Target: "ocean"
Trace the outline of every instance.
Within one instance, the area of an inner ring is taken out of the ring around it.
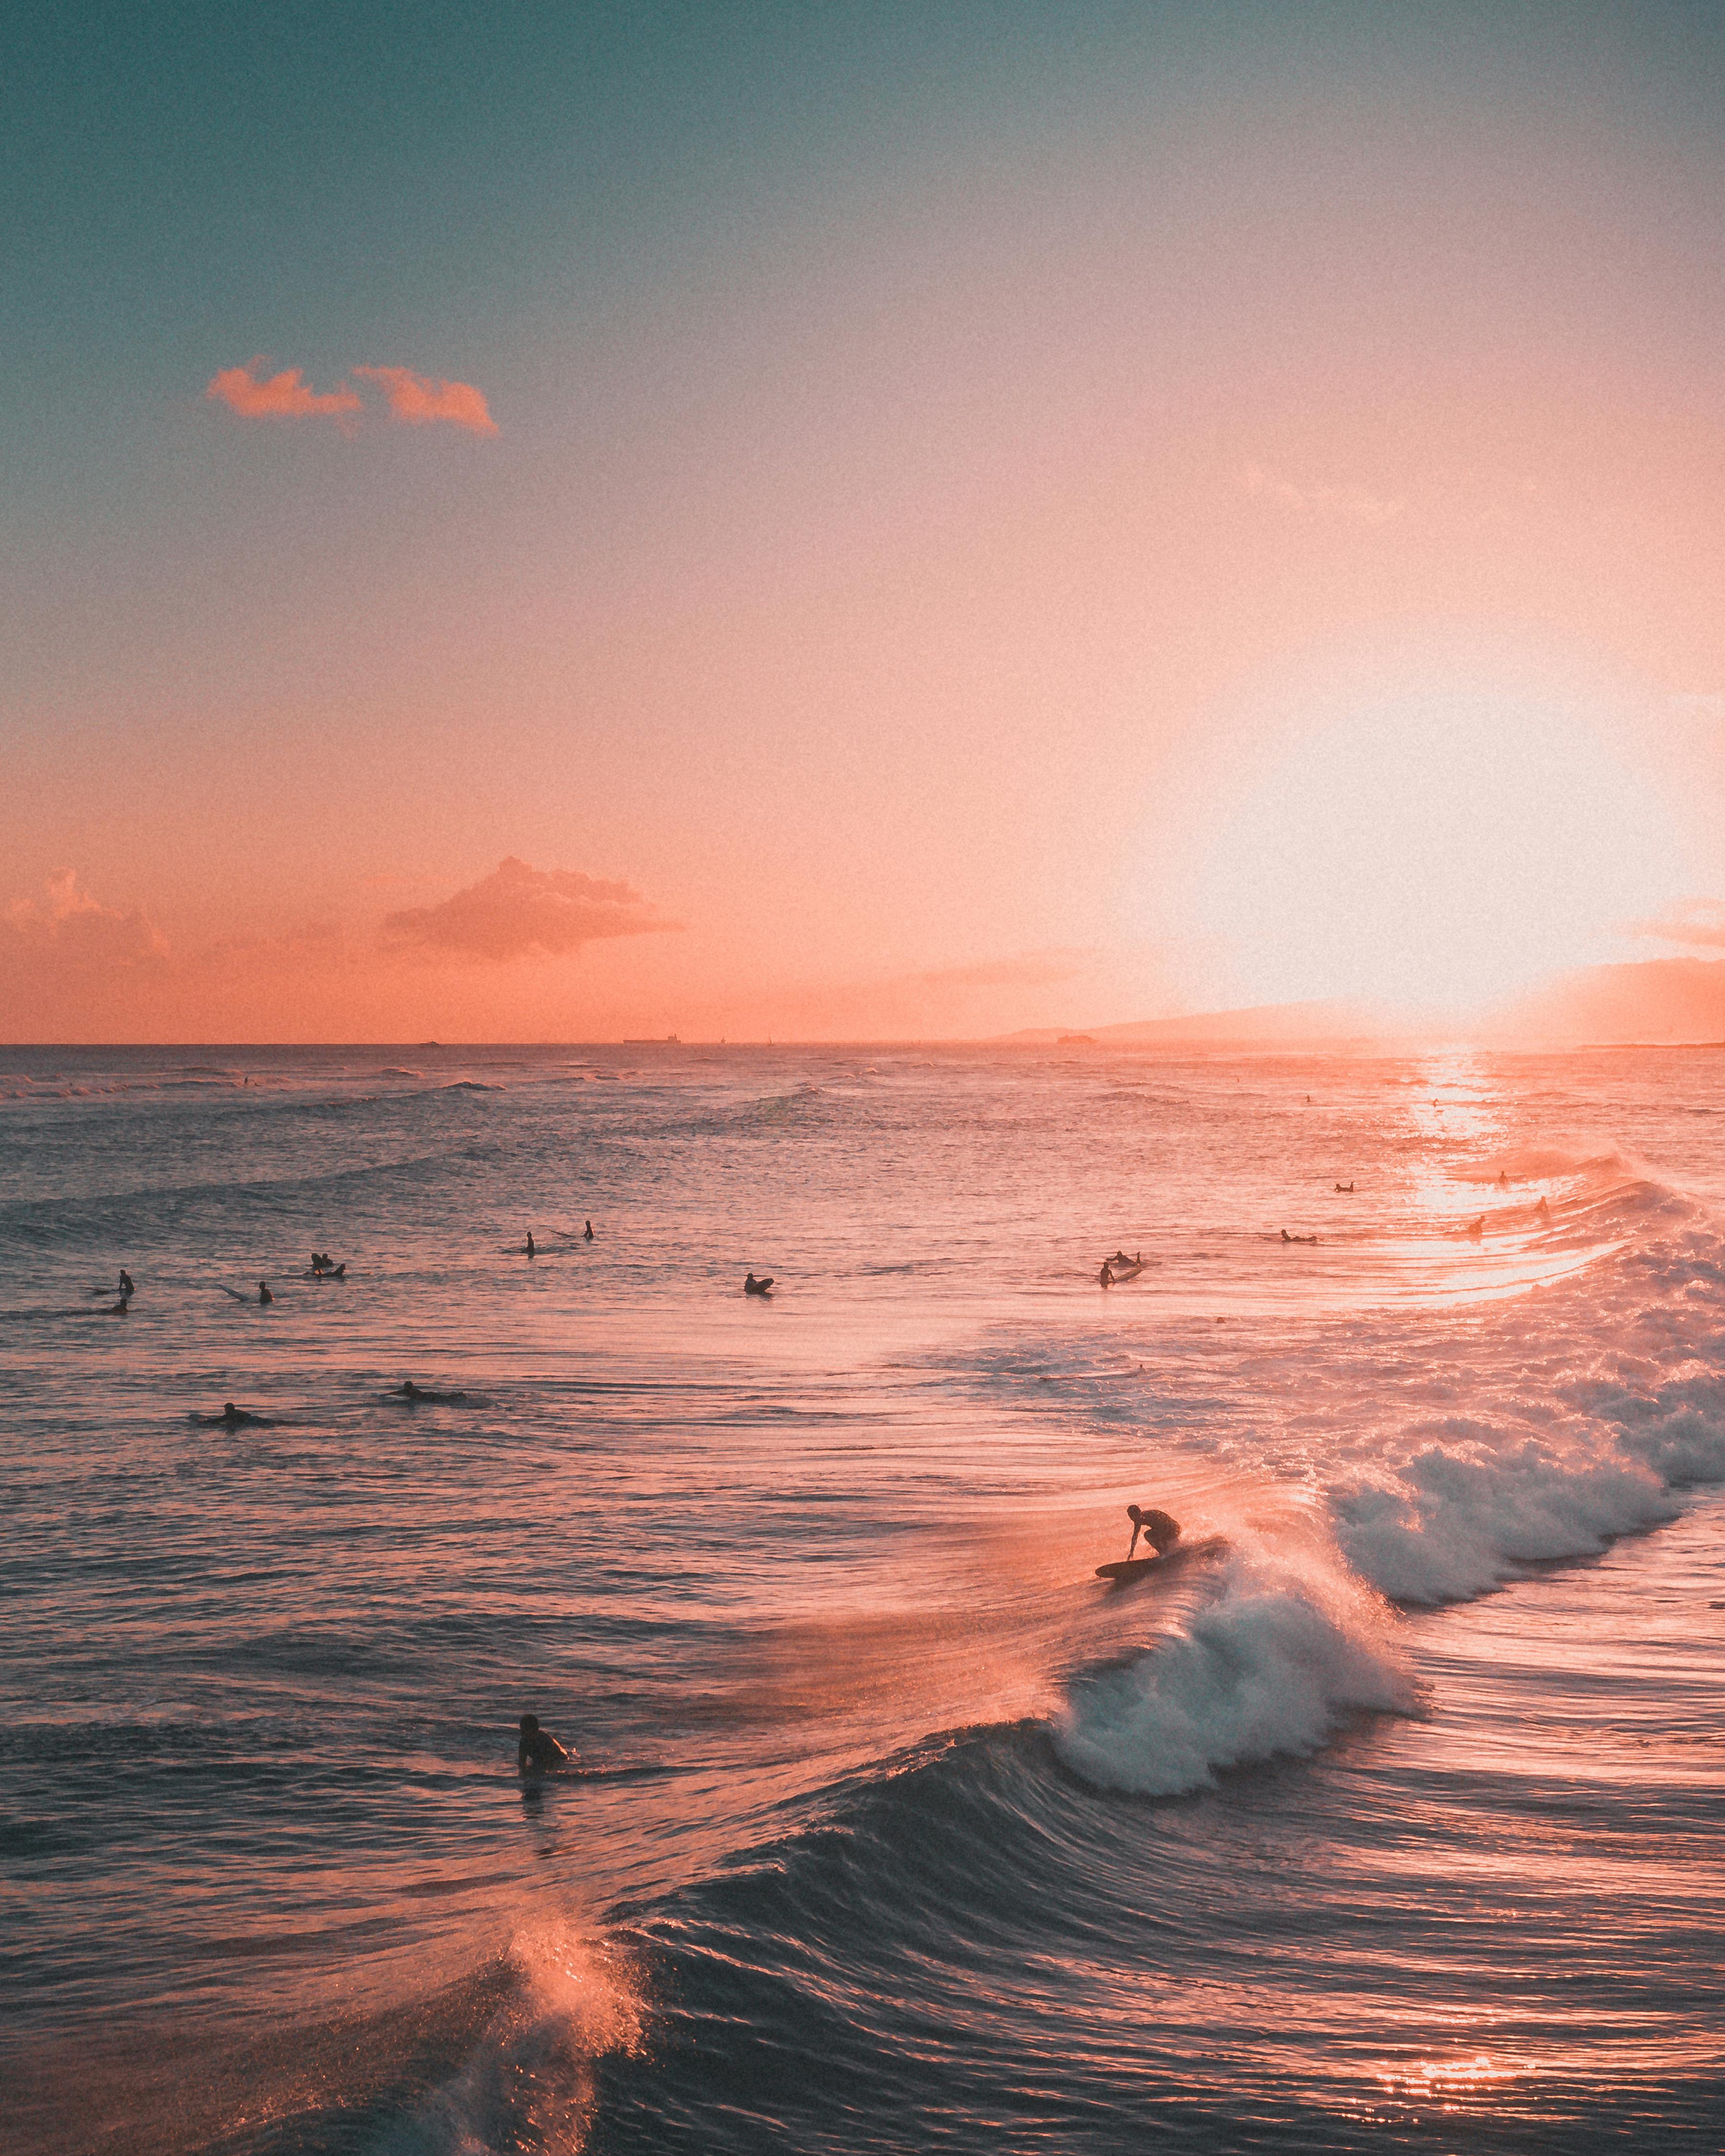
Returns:
[[[0,1050],[0,2148],[37,2156],[478,2156],[479,2152],[1250,2151],[1708,2152],[1724,2143],[1725,1050],[1629,1050],[1563,1056],[1184,1057],[1087,1048],[780,1049]],[[1168,1560],[1123,1587],[1094,1569],[1127,1553],[1133,1500],[1182,1522]],[[514,1749],[527,1711],[576,1753],[570,1773],[524,1779]],[[1106,1289],[1097,1267],[1118,1245],[1145,1270]],[[231,1400],[261,1419],[232,1429],[203,1420]]]

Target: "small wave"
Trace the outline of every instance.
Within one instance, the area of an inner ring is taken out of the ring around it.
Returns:
[[[474,1081],[458,1081],[449,1082],[439,1089],[442,1091],[458,1091],[487,1093],[506,1091],[506,1088],[501,1086]]]
[[[373,1074],[378,1078],[414,1079],[422,1077],[424,1074],[419,1070],[401,1066],[385,1066]]]
[[[1352,1574],[1316,1530],[1292,1543],[1262,1541],[1249,1535],[1233,1543],[1209,1594],[1163,1642],[1143,1655],[1074,1680],[1052,1734],[1063,1763],[1094,1785],[1164,1796],[1190,1791],[1213,1783],[1216,1770],[1316,1749],[1350,1715],[1366,1711],[1412,1712],[1420,1702],[1413,1677],[1394,1637],[1392,1616],[1378,1596]]]

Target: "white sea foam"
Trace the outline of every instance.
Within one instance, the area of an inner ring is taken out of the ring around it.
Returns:
[[[1382,1602],[1312,1537],[1291,1548],[1253,1538],[1234,1543],[1215,1577],[1213,1594],[1157,1648],[1077,1681],[1054,1727],[1055,1744],[1065,1763],[1093,1784],[1153,1795],[1186,1792],[1211,1783],[1217,1769],[1315,1749],[1348,1715],[1363,1710],[1412,1710],[1418,1703],[1417,1690],[1394,1636],[1394,1620]]]

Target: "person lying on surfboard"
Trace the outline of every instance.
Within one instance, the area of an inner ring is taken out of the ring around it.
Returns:
[[[1178,1540],[1181,1532],[1179,1523],[1166,1512],[1154,1509],[1142,1509],[1136,1504],[1129,1504],[1127,1509],[1128,1517],[1132,1522],[1132,1535],[1127,1562],[1131,1562],[1135,1553],[1137,1542],[1141,1532],[1159,1558],[1164,1556]]]
[[[555,1771],[570,1763],[571,1755],[553,1736],[541,1728],[536,1717],[530,1712],[521,1717],[517,1758],[521,1773]]]

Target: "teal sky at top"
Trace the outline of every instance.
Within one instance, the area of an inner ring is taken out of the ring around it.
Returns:
[[[747,252],[759,227],[783,220],[798,190],[902,157],[973,162],[983,188],[993,162],[1042,139],[1107,127],[1132,101],[1226,100],[1252,84],[1363,81],[1420,69],[1537,91],[1548,60],[1560,62],[1566,94],[1619,95],[1681,127],[1714,119],[1722,50],[1719,12],[1706,6],[1479,8],[902,5],[843,6],[309,5],[249,8],[158,4],[14,10],[0,83],[0,209],[7,232],[5,403],[22,447],[60,424],[86,440],[116,408],[191,387],[256,350],[324,371],[416,345],[418,363],[471,372],[513,313],[614,300],[669,259]],[[1239,154],[1219,128],[1218,155]]]

